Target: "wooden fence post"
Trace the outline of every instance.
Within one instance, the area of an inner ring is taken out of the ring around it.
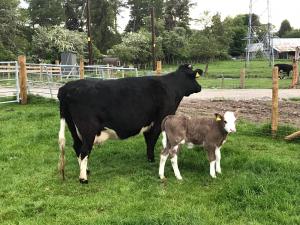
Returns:
[[[26,62],[26,56],[22,55],[21,54],[18,58],[19,70],[20,88],[20,94],[21,104],[27,104],[27,79]]]
[[[161,61],[157,61],[156,64],[156,74],[159,75],[161,74],[162,66],[162,65]]]
[[[80,70],[79,68],[80,75],[80,79],[84,79],[84,61],[82,57],[80,59]]]
[[[292,82],[290,87],[293,88],[295,88],[298,82],[298,61],[295,59],[293,59],[293,73]]]
[[[224,89],[224,75],[222,73],[221,82],[221,89]]]
[[[240,88],[243,89],[245,88],[245,68],[242,68],[240,72]]]
[[[278,106],[278,78],[279,80],[278,71],[278,67],[274,67],[272,73],[273,86],[272,89],[272,121],[271,128],[272,136],[275,136],[277,132],[278,128],[278,119],[279,115]]]
[[[208,78],[208,63],[206,63],[204,74],[205,77]]]

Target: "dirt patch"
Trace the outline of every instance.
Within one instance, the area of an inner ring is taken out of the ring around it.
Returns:
[[[234,111],[239,108],[240,110],[240,118],[254,122],[260,123],[271,122],[271,101],[251,100],[237,100],[239,101],[231,100],[202,100],[185,98],[181,103],[177,111],[178,114],[186,114],[192,116],[202,116],[211,117],[216,112],[223,113],[226,111]],[[300,103],[291,101],[279,101],[279,124],[286,124],[300,128]]]

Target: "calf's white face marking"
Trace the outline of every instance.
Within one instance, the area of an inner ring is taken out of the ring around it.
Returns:
[[[226,113],[225,111],[224,118],[225,125],[224,129],[229,133],[234,132],[236,132],[236,125],[235,127],[236,118],[233,112],[231,112],[227,111]]]

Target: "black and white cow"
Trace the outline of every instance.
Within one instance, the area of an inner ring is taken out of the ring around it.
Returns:
[[[79,179],[81,183],[87,183],[87,167],[88,157],[94,144],[101,143],[110,138],[119,139],[124,139],[138,134],[142,132],[146,141],[147,149],[147,156],[149,161],[154,161],[154,148],[161,131],[161,123],[164,117],[171,114],[174,114],[182,98],[201,91],[201,87],[195,79],[198,75],[203,73],[201,69],[193,70],[191,64],[180,65],[176,71],[163,76],[135,77],[113,80],[83,80],[71,81],[59,89],[58,96],[60,103],[60,119],[59,144],[61,152],[60,155],[59,167],[64,180],[64,157],[65,135],[65,124],[67,124],[73,139],[73,147],[77,155],[80,168],[80,174]]]

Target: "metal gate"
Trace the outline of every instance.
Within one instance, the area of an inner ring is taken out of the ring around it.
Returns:
[[[0,62],[0,104],[5,103],[15,102],[19,102],[20,98],[19,97],[19,81],[18,76],[19,78],[18,71],[18,63],[15,61],[12,61],[8,62]]]

